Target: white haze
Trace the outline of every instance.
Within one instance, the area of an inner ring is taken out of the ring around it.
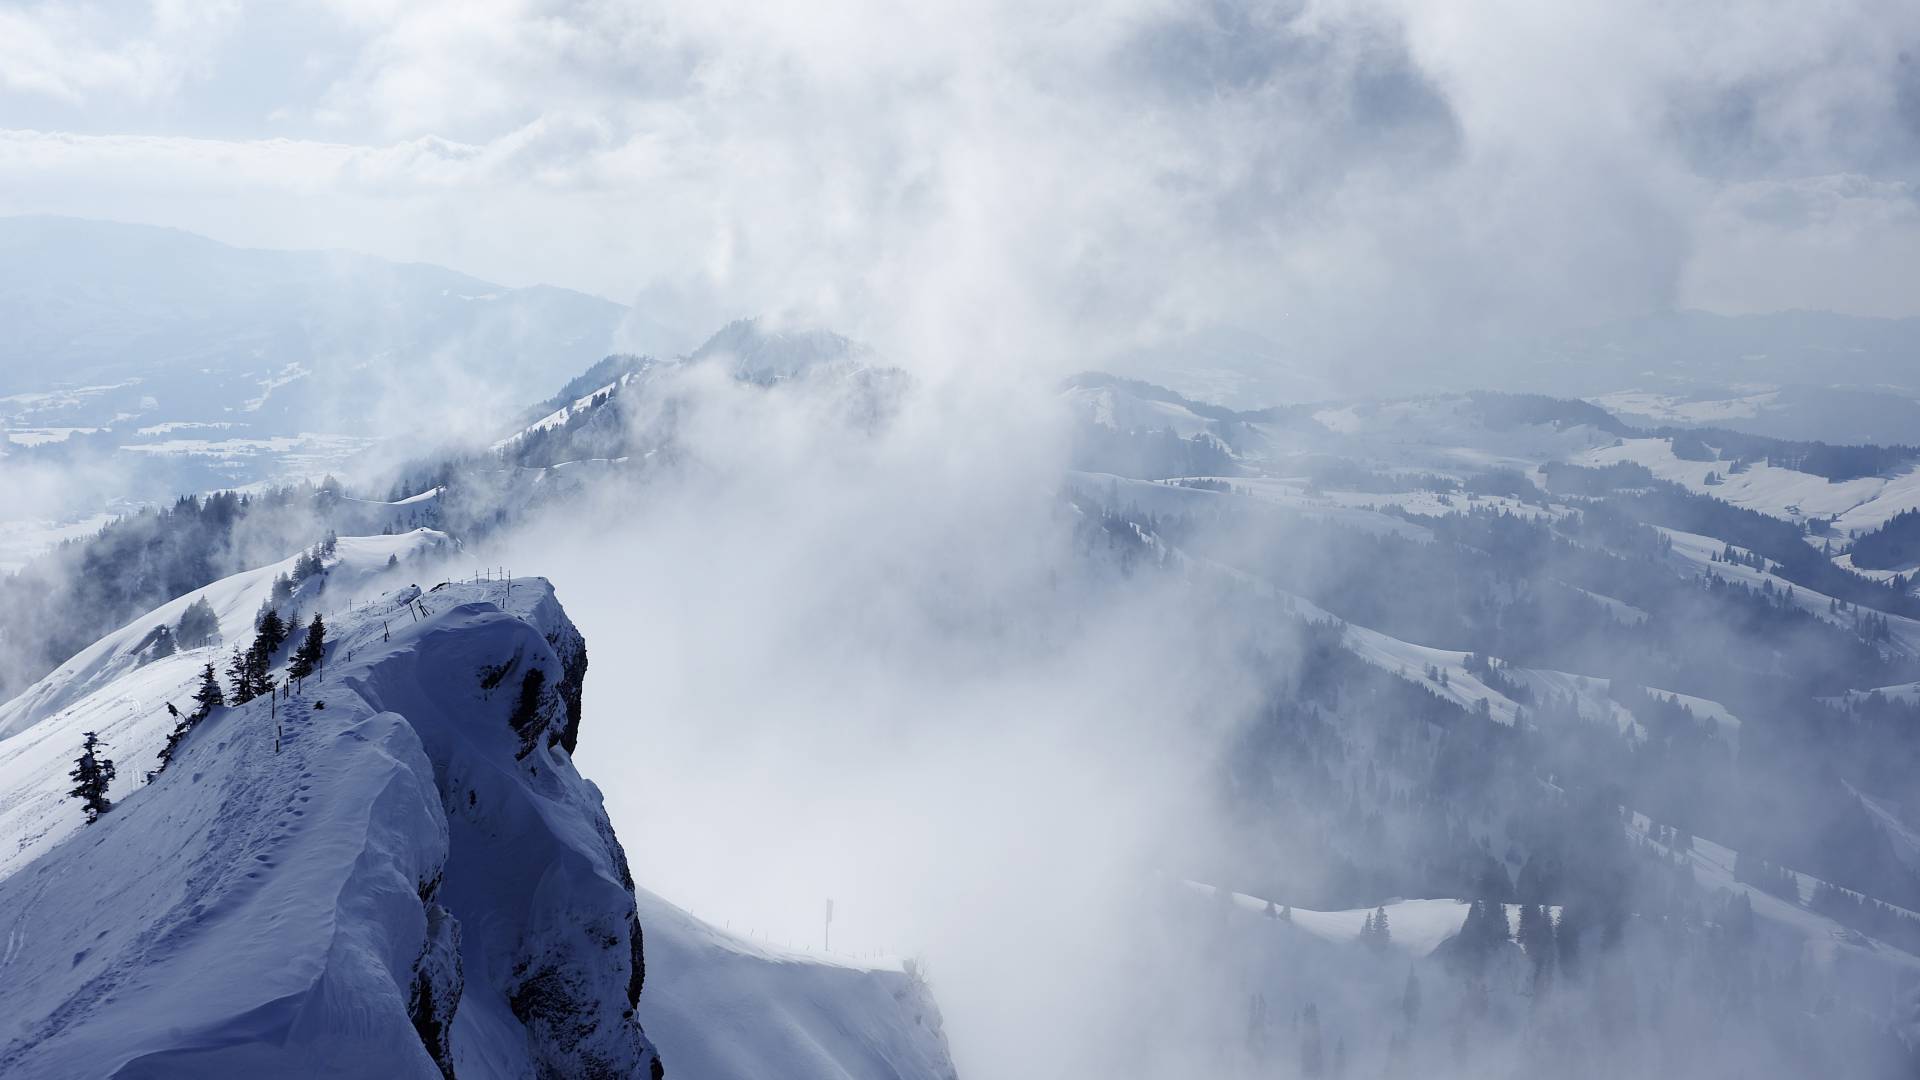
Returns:
[[[1086,1076],[1140,1056],[1116,1053],[1117,986],[1130,968],[1128,913],[1161,873],[1191,869],[1163,861],[1208,839],[1202,795],[1222,737],[1247,707],[1254,682],[1235,667],[1226,625],[1170,582],[1120,581],[1072,554],[1070,517],[1057,499],[1064,461],[1063,429],[1046,394],[955,385],[917,386],[898,420],[871,438],[834,422],[830,407],[797,389],[771,393],[705,377],[679,427],[689,461],[673,475],[579,514],[569,512],[477,557],[550,576],[588,640],[591,663],[578,761],[600,784],[642,882],[717,924],[819,949],[826,900],[836,902],[835,950],[917,955],[929,964],[963,1076]]]
[[[713,921],[799,943],[814,941],[830,896],[839,946],[924,952],[963,1076],[1089,1077],[1116,1063],[1174,1076],[1124,1024],[1133,898],[1215,828],[1197,795],[1264,675],[1245,666],[1239,614],[1148,578],[1119,585],[1071,554],[1071,521],[1056,497],[1067,454],[1048,379],[1112,352],[1224,323],[1276,337],[1308,368],[1385,392],[1439,355],[1508,331],[1562,327],[1691,303],[1732,311],[1795,307],[1920,314],[1920,137],[1920,6],[1888,0],[1814,4],[1502,3],[1099,4],[369,3],[287,5],[155,3],[146,21],[114,19],[113,4],[36,4],[0,10],[0,212],[54,212],[176,225],[239,244],[352,249],[436,262],[512,285],[553,281],[629,302],[664,332],[632,344],[672,352],[736,314],[783,313],[869,339],[922,380],[897,421],[872,438],[827,421],[820,404],[713,382],[680,431],[692,458],[683,476],[541,522],[473,559],[552,577],[592,654],[579,762],[601,784],[640,881]],[[431,415],[487,390],[451,379]]]

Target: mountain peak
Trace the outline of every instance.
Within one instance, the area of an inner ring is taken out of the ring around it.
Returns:
[[[817,370],[847,366],[868,366],[877,360],[871,349],[836,332],[821,327],[776,325],[762,317],[738,319],[719,330],[688,357],[693,362],[717,358],[728,364],[734,376],[748,381],[767,382],[797,377]]]

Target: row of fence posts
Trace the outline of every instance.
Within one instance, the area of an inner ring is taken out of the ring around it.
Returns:
[[[291,680],[269,690],[270,716],[275,726],[274,753],[280,753],[283,736],[283,728],[277,710],[276,698],[283,696],[290,698],[295,689]],[[501,580],[510,596],[512,576],[502,567],[496,577],[495,568],[489,567],[475,573],[472,583],[479,584]],[[416,624],[432,614],[419,595],[407,600],[406,607]],[[382,642],[390,642],[390,622],[382,619]],[[316,680],[323,678],[324,656],[316,670]],[[388,614],[398,610],[399,604],[388,606]],[[371,607],[371,604],[353,606],[356,611]],[[323,618],[331,612],[323,613]]]

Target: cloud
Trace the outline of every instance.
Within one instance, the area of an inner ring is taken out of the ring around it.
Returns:
[[[89,3],[32,3],[0,9],[0,91],[50,98],[67,104],[82,105],[96,99],[119,96],[150,100],[171,94],[202,65],[240,5],[233,0],[200,3],[177,0],[152,0],[144,20],[129,18],[124,5]]]
[[[12,131],[0,144],[5,209],[115,214],[191,228],[244,244],[347,247],[442,263],[514,285],[544,280],[720,317],[798,311],[932,364],[1062,370],[1219,323],[1255,329],[1326,370],[1365,378],[1519,331],[1588,323],[1690,302],[1744,310],[1779,304],[1879,311],[1901,307],[1873,268],[1834,263],[1821,284],[1788,271],[1733,276],[1713,269],[1747,257],[1791,258],[1765,238],[1774,227],[1728,210],[1747,185],[1843,174],[1911,184],[1920,159],[1913,52],[1920,14],[1877,0],[1750,10],[1719,5],[1430,5],[1374,0],[1274,4],[1111,2],[890,5],[857,0],[806,6],[522,0],[394,5],[345,0],[300,9],[330,27],[306,61],[313,77],[273,111],[287,135],[251,137]],[[77,55],[106,48],[104,31],[79,22]],[[211,53],[209,79],[236,79],[232,49]]]
[[[1690,266],[1684,292],[1698,306],[1718,310],[1761,311],[1797,308],[1840,310],[1895,318],[1914,314],[1911,283],[1920,279],[1920,189],[1907,182],[1844,174],[1730,184],[1712,203],[1701,228],[1708,241]]]
[[[640,881],[710,920],[797,943],[816,941],[823,900],[836,900],[835,943],[845,951],[924,949],[964,1076],[1124,1075],[1102,1066],[1138,1053],[1120,1034],[1135,1024],[1129,920],[1141,890],[1213,837],[1206,799],[1221,737],[1244,718],[1258,686],[1235,616],[1204,601],[1175,573],[1122,577],[1114,561],[1076,547],[1075,512],[1057,497],[1067,447],[1061,406],[1051,395],[986,387],[973,378],[912,384],[877,430],[845,423],[845,388],[829,377],[754,388],[705,369],[661,378],[651,392],[674,397],[675,467],[646,471],[468,557],[550,575],[591,653],[579,760],[602,787]]]

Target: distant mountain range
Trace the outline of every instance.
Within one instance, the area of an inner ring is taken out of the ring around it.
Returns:
[[[1727,316],[1701,311],[1664,311],[1599,326],[1495,341],[1477,350],[1348,366],[1315,356],[1310,347],[1285,343],[1242,329],[1216,328],[1102,359],[1101,368],[1238,408],[1494,388],[1592,400],[1632,423],[1643,425],[1711,425],[1779,438],[1820,440],[1832,443],[1912,443],[1920,440],[1920,319],[1883,319],[1804,311]]]
[[[627,308],[602,298],[553,287],[508,288],[435,266],[394,262],[346,252],[244,250],[173,229],[53,217],[0,217],[0,423],[13,430],[225,423],[224,431],[256,437],[302,431],[376,436],[400,420],[408,394],[464,385],[478,402],[520,406],[615,349]],[[383,400],[401,408],[370,408]]]

